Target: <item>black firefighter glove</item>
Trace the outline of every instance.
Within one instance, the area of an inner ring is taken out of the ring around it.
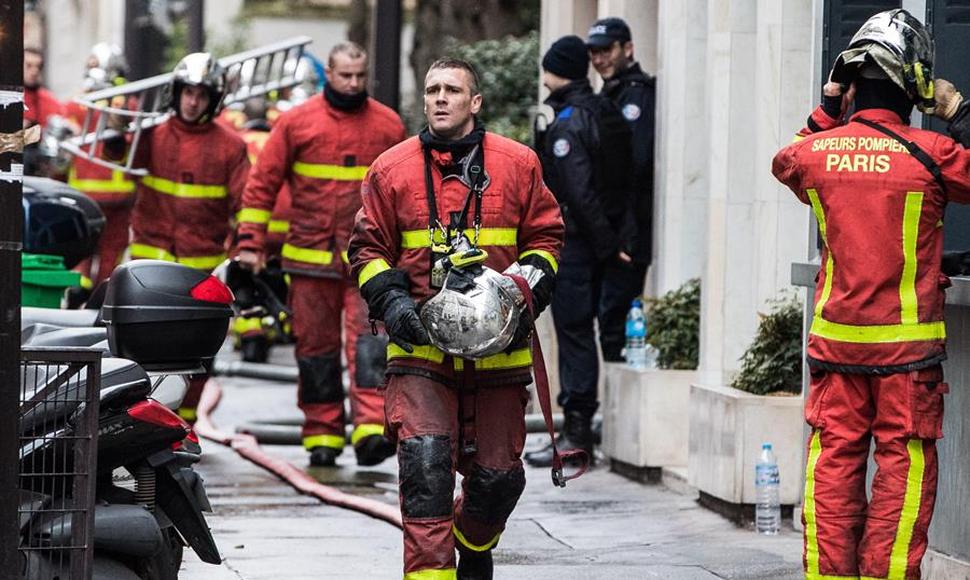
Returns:
[[[533,310],[531,314],[527,308],[523,310],[508,350],[511,350],[527,346],[535,320],[550,303],[555,286],[555,272],[551,263],[538,254],[530,254],[518,261],[518,268],[512,267],[506,272],[521,275],[529,282],[533,297]]]
[[[365,283],[361,288],[361,293],[368,305],[371,318],[383,320],[389,339],[408,353],[413,352],[413,345],[430,345],[430,339],[418,316],[416,304],[410,294],[410,283],[406,273],[397,269],[391,269],[376,275]]]

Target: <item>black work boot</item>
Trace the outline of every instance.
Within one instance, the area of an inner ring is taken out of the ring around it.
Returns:
[[[458,551],[457,580],[493,580],[493,563],[491,550],[487,550],[480,552],[470,550],[459,546]]]
[[[243,361],[255,363],[265,363],[268,357],[270,344],[268,338],[263,334],[257,334],[259,335],[245,336],[241,337],[241,356]]]
[[[314,467],[332,467],[336,465],[336,458],[341,454],[342,450],[324,446],[318,446],[311,449],[310,450],[309,464]]]
[[[396,455],[396,447],[392,442],[382,435],[375,434],[367,436],[358,441],[354,447],[358,466],[374,466],[379,464],[388,458]]]
[[[560,453],[575,449],[585,450],[589,458],[589,465],[593,466],[594,460],[593,450],[594,444],[594,438],[591,426],[591,416],[582,412],[567,409],[564,413],[564,424],[561,432],[556,439],[556,445]],[[524,458],[527,463],[534,467],[551,467],[553,460],[553,446],[551,442],[545,447],[537,451],[526,453]],[[572,461],[567,461],[567,464],[572,464]]]

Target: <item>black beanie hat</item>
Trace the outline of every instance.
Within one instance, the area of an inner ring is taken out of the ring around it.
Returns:
[[[587,46],[581,38],[574,35],[570,35],[561,38],[554,42],[544,56],[542,62],[542,69],[569,80],[577,80],[587,77],[589,66],[589,58]]]

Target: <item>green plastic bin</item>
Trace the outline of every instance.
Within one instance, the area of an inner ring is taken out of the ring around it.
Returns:
[[[22,258],[22,305],[36,307],[59,308],[65,291],[68,287],[80,285],[80,274],[65,269],[62,257],[58,256],[23,253]]]

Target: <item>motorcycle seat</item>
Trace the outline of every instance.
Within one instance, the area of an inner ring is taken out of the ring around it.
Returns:
[[[27,346],[72,347],[91,347],[96,348],[100,344],[104,344],[103,352],[107,352],[107,329],[103,327],[73,327],[71,328],[58,328],[45,332],[31,335],[22,345]]]
[[[21,330],[32,324],[41,323],[65,328],[101,326],[98,322],[99,316],[99,310],[69,310],[33,307],[22,307],[21,312]]]

